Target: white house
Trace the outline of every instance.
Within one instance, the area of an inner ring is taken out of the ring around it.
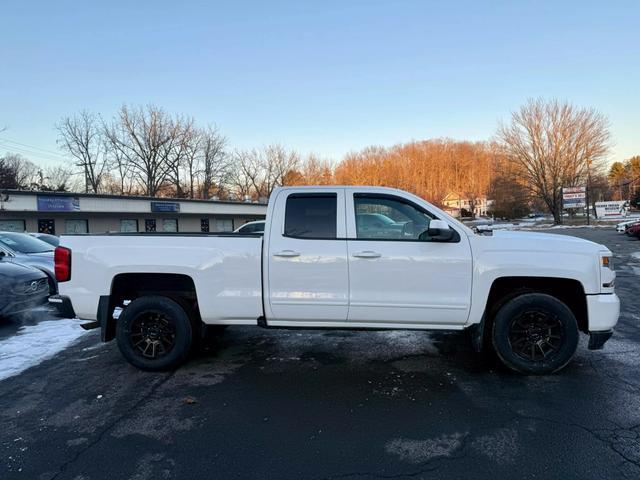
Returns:
[[[460,218],[461,216],[462,210],[471,211],[471,200],[455,193],[449,193],[442,201],[445,211],[451,215]],[[475,202],[474,211],[475,216],[488,216],[494,201],[483,196],[477,198]]]

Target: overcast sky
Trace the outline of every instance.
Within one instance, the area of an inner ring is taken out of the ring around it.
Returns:
[[[640,2],[534,1],[455,2],[399,1],[295,1],[285,2],[135,1],[24,1],[2,2],[0,9],[0,125],[9,128],[0,135],[0,155],[7,151],[20,152],[39,163],[60,161],[54,125],[62,116],[87,108],[109,118],[120,105],[154,103],[171,112],[191,115],[201,124],[216,123],[234,147],[245,148],[278,142],[295,149],[337,159],[349,151],[373,144],[390,145],[415,139],[439,137],[478,140],[491,138],[499,121],[532,96],[555,97],[600,110],[611,119],[614,146],[612,160],[620,160],[640,153]]]

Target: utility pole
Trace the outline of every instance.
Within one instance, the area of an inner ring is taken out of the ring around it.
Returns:
[[[590,199],[589,195],[590,191],[590,167],[591,161],[587,159],[587,170],[588,176],[587,174],[586,196],[586,211],[587,225],[590,225],[590,212],[589,214],[590,206]]]

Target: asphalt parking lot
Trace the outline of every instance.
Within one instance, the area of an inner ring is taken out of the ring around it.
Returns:
[[[404,331],[380,332],[306,331],[231,327],[217,342],[174,373],[142,373],[123,361],[114,342],[101,344],[94,330],[54,357],[0,383],[0,479],[122,479],[271,478],[280,479],[447,478],[536,478],[583,479],[640,478],[640,242],[606,229],[566,229],[553,233],[576,235],[606,244],[614,253],[618,272],[617,291],[622,300],[622,313],[616,333],[602,351],[588,351],[584,335],[574,362],[556,376],[524,377],[507,372],[490,359],[473,354],[464,335]]]

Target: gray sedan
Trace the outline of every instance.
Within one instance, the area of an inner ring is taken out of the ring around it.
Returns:
[[[27,234],[12,232],[0,232],[0,256],[3,252],[5,261],[26,265],[37,268],[47,275],[50,294],[57,293],[57,282],[55,278],[54,267],[54,247],[51,245]]]
[[[6,257],[0,256],[0,318],[11,317],[24,312],[29,311],[38,306],[46,304],[49,293],[48,281],[46,275],[41,271],[34,268],[7,262]]]

